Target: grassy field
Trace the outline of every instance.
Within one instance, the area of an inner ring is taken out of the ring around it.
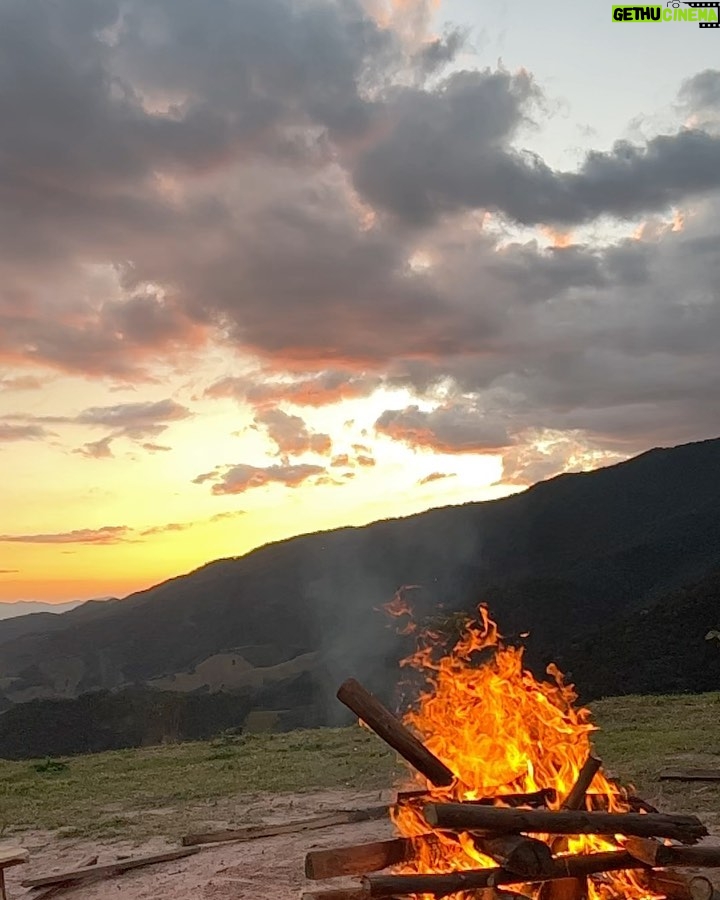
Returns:
[[[187,830],[199,806],[212,819],[212,809],[238,793],[310,791],[322,788],[388,789],[404,771],[379,739],[359,728],[299,731],[281,735],[259,735],[75,757],[63,760],[10,762],[0,760],[0,830],[7,834],[29,828],[58,830],[64,836],[109,838],[118,835],[141,838],[155,832],[175,837]],[[665,809],[699,812],[710,826],[720,826],[720,786],[659,783],[656,772],[670,764],[720,766],[720,694],[667,697],[630,697],[607,699],[593,705],[599,727],[595,745],[609,771],[635,784],[639,792]]]

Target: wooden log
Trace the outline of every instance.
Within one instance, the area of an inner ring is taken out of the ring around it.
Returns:
[[[649,881],[651,889],[657,893],[663,894],[670,900],[712,900],[714,893],[714,886],[705,876],[682,873],[669,870],[659,870],[651,872]]]
[[[553,872],[553,857],[549,846],[542,841],[521,835],[510,834],[486,837],[478,836],[472,836],[476,848],[493,859],[501,866],[511,872],[529,878],[542,874]]]
[[[190,834],[183,837],[181,842],[183,846],[191,846],[234,841],[239,842],[288,834],[320,829],[358,822],[376,820],[388,815],[389,809],[386,805],[363,809],[335,811],[324,815],[275,825],[254,825],[240,828]]]
[[[137,857],[100,866],[96,865],[48,875],[26,879],[21,883],[25,887],[39,887],[63,884],[72,884],[83,881],[89,878],[109,878],[129,870],[183,858],[199,852],[199,848],[190,848],[186,849],[178,849],[141,857]]]
[[[556,791],[551,788],[545,788],[531,792],[493,795],[473,800],[462,801],[473,805],[493,806],[499,803],[512,807],[528,806],[533,807],[542,807],[556,800]],[[430,798],[430,792],[425,790],[399,791],[397,797],[397,803],[402,804]]]
[[[587,792],[602,764],[600,759],[590,754],[586,760],[579,772],[575,782],[561,805],[563,810],[577,810],[585,808]],[[540,889],[538,900],[580,900],[588,894],[587,878],[573,878],[571,879],[560,879],[543,884]],[[553,854],[567,851],[568,847],[567,840],[564,836],[557,836],[550,842],[550,847]]]
[[[424,836],[413,838],[398,838],[351,846],[308,852],[305,859],[305,874],[308,879],[315,880],[336,877],[358,875],[380,870],[418,857],[423,848],[431,848],[440,844],[437,835],[429,834]]]
[[[671,781],[673,780],[686,782],[695,781],[702,781],[715,782],[720,781],[720,769],[707,769],[695,768],[685,769],[669,768],[659,772],[659,779]]]
[[[590,754],[579,772],[578,776],[573,786],[562,804],[561,808],[565,810],[581,810],[585,805],[585,801],[587,792],[590,787],[595,776],[601,767],[602,763],[600,759]]]
[[[610,813],[597,811],[571,810],[552,811],[548,810],[529,810],[479,806],[459,803],[437,804],[425,804],[424,815],[430,825],[443,829],[465,831],[483,831],[489,833],[541,833],[574,835],[579,834],[615,834],[668,837],[687,843],[695,843],[709,832],[696,816],[628,813]]]
[[[635,858],[651,867],[664,867],[668,866],[720,868],[720,845],[705,845],[686,847],[668,846],[651,839],[635,837],[628,837],[624,844],[624,848]]]
[[[367,897],[388,897],[418,894],[430,894],[436,896],[443,896],[464,891],[475,891],[500,885],[521,883],[528,880],[501,867],[464,871],[448,874],[372,875],[363,877],[362,884]],[[554,878],[583,877],[602,872],[646,868],[626,851],[610,851],[601,853],[559,857],[554,860],[553,872],[532,878],[533,882],[547,881]]]
[[[338,699],[349,708],[380,737],[435,786],[448,786],[455,781],[455,774],[416,738],[399,719],[383,706],[378,699],[359,684],[356,680],[351,678],[343,683],[337,693]]]

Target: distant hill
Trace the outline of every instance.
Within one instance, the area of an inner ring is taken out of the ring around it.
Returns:
[[[4,620],[34,614],[53,614],[57,615],[70,610],[80,605],[85,601],[78,601],[54,604],[37,601],[28,601],[0,602],[0,620]]]
[[[46,698],[72,698],[90,690],[119,690],[153,683],[193,692],[262,684],[251,700],[253,707],[286,708],[298,682],[329,722],[335,714],[334,688],[351,673],[385,694],[397,679],[397,658],[407,647],[377,610],[403,585],[419,585],[412,593],[419,615],[470,608],[486,599],[506,635],[529,631],[528,658],[538,667],[555,658],[577,675],[584,693],[595,696],[620,691],[667,689],[670,683],[705,690],[712,670],[688,664],[687,656],[671,653],[661,634],[685,620],[671,617],[672,602],[687,603],[694,635],[719,624],[704,605],[690,603],[691,593],[672,593],[720,573],[720,439],[651,451],[627,462],[590,473],[560,476],[505,499],[432,510],[416,516],[299,537],[263,547],[239,558],[219,560],[120,601],[84,606],[58,617],[63,627],[35,631],[4,642],[0,622],[0,694],[6,704]],[[248,674],[255,666],[274,671],[271,679]],[[301,656],[304,664],[288,668],[282,664]],[[234,676],[233,664],[246,674]]]

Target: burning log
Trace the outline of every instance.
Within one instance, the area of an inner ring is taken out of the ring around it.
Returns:
[[[380,898],[418,894],[431,894],[439,897],[464,891],[475,891],[499,885],[523,883],[526,879],[503,868],[489,868],[485,869],[464,871],[448,874],[373,875],[363,877],[362,883],[367,897]],[[580,878],[603,872],[645,868],[643,864],[624,851],[609,851],[600,853],[567,856],[554,859],[552,872],[534,877],[532,881],[539,882],[559,878]]]
[[[663,894],[670,900],[711,900],[714,894],[714,888],[711,882],[705,876],[690,875],[670,870],[663,870],[650,873],[650,887],[655,893]]]
[[[465,831],[482,831],[492,833],[540,833],[574,835],[581,834],[620,834],[647,837],[655,836],[673,838],[683,843],[694,843],[708,834],[707,829],[696,816],[628,813],[611,813],[595,811],[551,810],[528,810],[478,806],[460,803],[436,804],[425,804],[424,811],[425,819],[430,825],[443,829]]]
[[[668,846],[653,840],[635,837],[629,837],[624,844],[624,848],[634,857],[645,864],[653,868],[657,867],[674,866],[720,868],[720,845],[713,845],[686,847]]]
[[[416,858],[424,847],[433,847],[439,843],[439,838],[431,834],[415,838],[400,838],[326,850],[312,851],[305,856],[305,874],[307,878],[313,880],[362,874],[377,871]]]
[[[586,794],[595,776],[602,766],[601,760],[594,756],[590,755],[582,767],[573,786],[561,807],[564,810],[580,810],[585,806]]]
[[[477,848],[512,873],[530,878],[554,871],[554,864],[551,850],[549,846],[540,840],[519,835],[512,834],[489,837],[473,836],[474,843]]]
[[[574,784],[561,806],[565,810],[577,810],[586,806],[586,800],[587,792],[602,764],[598,757],[589,755],[579,772]],[[580,900],[587,895],[587,878],[574,879],[562,879],[544,884],[540,890],[538,900]],[[555,836],[550,845],[553,854],[567,850],[567,840],[561,836]]]
[[[472,800],[462,801],[473,805],[493,806],[499,803],[512,807],[529,806],[534,808],[547,806],[549,802],[554,802],[556,798],[556,791],[551,788],[544,788],[536,791],[520,793],[504,794],[499,794]],[[397,798],[399,804],[430,798],[430,793],[425,790],[398,791]]]
[[[343,683],[337,693],[337,698],[349,708],[379,736],[434,785],[439,787],[448,786],[455,781],[455,775],[445,764],[436,757],[388,710],[382,705],[378,699],[364,688],[354,679],[350,678]]]

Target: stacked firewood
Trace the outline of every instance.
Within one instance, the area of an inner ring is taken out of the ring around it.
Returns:
[[[696,845],[709,832],[696,816],[662,814],[638,797],[628,797],[631,812],[615,813],[589,807],[587,792],[602,763],[591,755],[581,770],[577,781],[558,809],[548,809],[546,804],[558,802],[552,790],[498,796],[457,803],[423,802],[431,797],[423,791],[400,792],[397,803],[419,804],[428,826],[427,834],[307,853],[305,875],[312,880],[351,876],[362,876],[352,887],[305,892],[302,900],[366,900],[370,898],[445,897],[461,893],[466,898],[479,897],[487,891],[508,896],[506,885],[537,885],[536,900],[583,900],[588,894],[588,878],[602,879],[605,872],[640,871],[650,895],[662,895],[674,900],[712,900],[714,888],[708,877],[679,870],[720,866],[720,846]],[[457,780],[455,774],[436,757],[391,713],[353,678],[343,684],[336,696],[434,786],[447,788]],[[442,873],[390,874],[381,871],[417,859],[440,846],[440,833],[445,841],[469,834],[477,850],[496,861],[496,867]],[[572,855],[567,852],[567,836],[588,834],[601,836],[616,849]],[[546,841],[528,835],[550,835]]]

